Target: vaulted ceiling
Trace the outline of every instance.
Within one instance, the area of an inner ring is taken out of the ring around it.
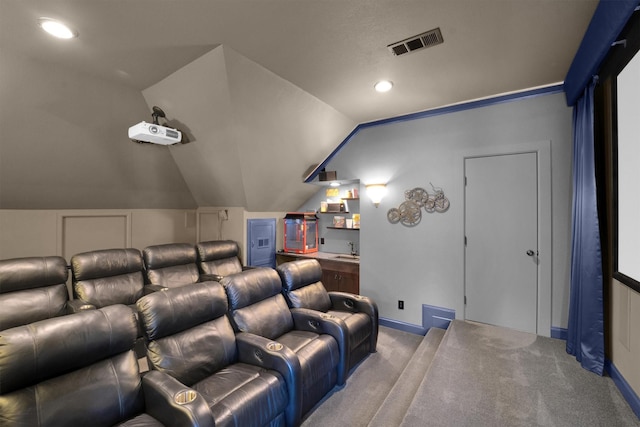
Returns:
[[[357,124],[477,99],[562,82],[598,2],[594,0],[181,0],[0,0],[0,51],[11,52],[11,57],[32,58],[39,64],[48,64],[143,93],[148,107],[158,104],[196,136],[195,144],[170,148],[170,153],[198,206],[241,206],[256,211],[295,209],[314,191],[301,182],[305,171],[331,153]],[[444,43],[399,56],[392,55],[388,45],[439,27]],[[76,28],[79,38],[63,41],[51,39],[36,27],[39,17],[57,18]],[[216,64],[199,68],[196,81],[185,70],[207,57]],[[383,78],[395,83],[390,93],[375,93],[373,85]],[[129,124],[151,119],[147,114],[130,118]]]
[[[336,109],[357,122],[386,118],[468,100],[559,82],[563,80],[597,4],[595,0],[225,0],[0,0],[0,47],[18,50],[49,61],[64,63],[71,67],[145,89],[220,44],[226,45]],[[439,27],[445,43],[400,57],[391,54],[387,45]],[[43,16],[61,19],[76,28],[81,37],[66,43],[48,39],[45,34],[33,30],[37,19]],[[374,82],[388,78],[396,84],[391,92],[381,95],[373,90]]]

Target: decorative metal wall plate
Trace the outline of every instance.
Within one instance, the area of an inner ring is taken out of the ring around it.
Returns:
[[[422,207],[427,213],[431,213],[435,212],[442,213],[447,211],[450,205],[448,198],[447,199],[442,188],[436,187],[431,184],[433,190],[433,194],[429,194],[424,188],[417,187],[413,189],[404,191],[405,201],[397,208],[390,209],[387,213],[387,219],[392,224],[400,223],[406,226],[411,227],[420,223],[422,216]]]

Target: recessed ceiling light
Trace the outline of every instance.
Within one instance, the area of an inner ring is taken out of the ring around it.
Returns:
[[[387,80],[383,80],[378,82],[374,85],[375,90],[382,93],[384,92],[388,92],[393,87],[393,83]]]
[[[49,18],[40,18],[38,21],[39,26],[45,31],[51,35],[57,37],[57,38],[68,39],[74,38],[78,36],[78,33],[63,23],[59,21]]]

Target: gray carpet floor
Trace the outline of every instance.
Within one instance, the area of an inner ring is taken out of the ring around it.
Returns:
[[[318,426],[329,427],[351,427],[366,426],[376,413],[423,340],[422,336],[408,333],[380,326],[378,338],[377,352],[370,355],[352,370],[353,374],[348,378],[347,383],[344,387],[335,389],[321,401],[302,423],[304,427]]]
[[[443,338],[425,375],[420,375],[413,365],[416,361],[413,354],[429,354],[433,352],[421,343],[422,337],[384,327],[380,327],[378,352],[370,355],[357,367],[343,388],[336,388],[311,412],[303,423],[303,427],[364,426],[408,427],[429,426],[623,426],[640,427],[640,422],[609,377],[600,377],[581,368],[574,358],[566,354],[564,341],[472,322],[454,321]],[[402,406],[401,411],[388,410],[394,414],[381,417],[376,413],[394,403]],[[409,404],[405,393],[394,399],[398,391],[407,390],[412,397]],[[409,407],[401,422],[397,414]]]

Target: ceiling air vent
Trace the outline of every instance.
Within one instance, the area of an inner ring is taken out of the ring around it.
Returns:
[[[398,56],[419,50],[443,43],[442,35],[440,29],[436,28],[427,32],[420,34],[392,44],[388,45],[389,50],[395,55]]]

